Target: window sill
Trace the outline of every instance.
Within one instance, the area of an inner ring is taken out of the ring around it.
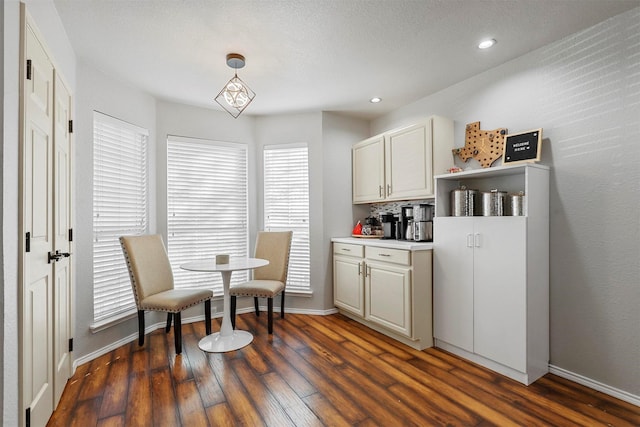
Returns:
[[[302,297],[311,298],[313,295],[313,291],[309,290],[291,290],[285,289],[286,294],[285,298],[289,296]]]

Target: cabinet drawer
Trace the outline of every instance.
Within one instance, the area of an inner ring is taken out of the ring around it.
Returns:
[[[362,245],[341,243],[333,243],[333,253],[348,256],[352,256],[362,258],[364,255],[364,248]]]
[[[369,247],[369,246],[365,248],[366,258],[370,260],[374,260],[393,263],[404,265],[410,265],[410,251],[406,250],[385,248],[375,247]]]

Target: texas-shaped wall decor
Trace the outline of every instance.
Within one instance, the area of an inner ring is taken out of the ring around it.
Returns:
[[[472,157],[478,161],[483,168],[489,168],[493,162],[502,157],[504,141],[507,130],[506,128],[500,128],[488,131],[480,129],[480,121],[466,125],[465,146],[462,148],[453,149],[453,154],[459,156],[462,161],[466,162]]]

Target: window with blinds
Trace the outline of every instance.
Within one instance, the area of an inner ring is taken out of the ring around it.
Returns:
[[[180,269],[180,264],[199,259],[213,259],[216,254],[228,254],[232,256],[248,256],[248,188],[247,145],[169,136],[167,143],[167,178],[168,228],[167,245],[176,287],[203,287],[214,290],[214,295],[223,295],[221,275],[192,272]],[[247,271],[237,271],[232,275],[231,284],[240,283],[248,279]]]
[[[308,149],[306,145],[289,145],[264,146],[264,212],[265,230],[270,231],[293,230],[293,236],[287,282],[287,292],[310,293],[310,254],[309,231],[309,187],[308,164]]]
[[[135,305],[128,272],[119,241],[121,235],[139,235],[147,232],[148,218],[148,163],[148,131],[144,129],[98,112],[94,112],[93,196],[93,258],[94,308],[94,326],[111,321],[115,318],[135,312]]]

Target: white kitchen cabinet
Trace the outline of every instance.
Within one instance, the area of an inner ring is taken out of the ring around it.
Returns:
[[[411,267],[409,267],[410,255],[409,251],[375,247],[366,247],[365,252],[366,257],[365,292],[365,319],[376,323],[408,337],[412,336],[411,311]],[[383,258],[385,262],[375,261]]]
[[[385,195],[384,156],[384,137],[380,135],[368,139],[357,144],[352,149],[352,169],[353,191],[353,203],[364,203],[380,201],[384,200]]]
[[[344,243],[355,239],[333,239],[333,251],[334,303],[341,313],[395,339],[420,350],[433,345],[432,322],[432,257],[431,244],[418,244],[413,246],[430,249],[413,250],[400,248],[404,246],[411,248],[412,244],[393,241],[386,247],[384,241],[364,241],[360,244]]]
[[[436,177],[436,216],[434,220],[434,332],[437,346],[469,359],[526,384],[530,384],[548,371],[549,336],[548,259],[548,168],[540,165],[522,165],[486,169]],[[525,192],[525,216],[450,217],[449,193],[460,185],[485,191],[493,188]]]
[[[473,258],[469,251],[467,237],[473,229],[473,218],[439,218],[435,218],[434,231],[437,230],[437,235],[444,237],[437,240],[436,253],[434,257],[434,336],[439,339],[463,349],[472,352],[473,348]]]
[[[439,116],[433,116],[424,122],[388,132],[355,144],[352,149],[353,203],[367,203],[384,201],[421,199],[434,197],[433,173],[443,173],[453,165],[453,121]]]
[[[431,134],[429,123],[412,126],[388,133],[385,137],[385,152],[386,166],[385,170],[386,196],[389,200],[396,199],[410,199],[433,195],[433,167]]]
[[[525,313],[526,291],[525,265],[526,255],[525,242],[526,221],[525,217],[476,217],[460,218],[444,217],[437,220],[438,232],[447,236],[445,244],[436,246],[437,254],[436,277],[449,285],[434,287],[434,299],[436,307],[435,336],[447,342],[520,371],[525,371],[526,327]]]
[[[346,310],[360,316],[365,316],[364,305],[364,270],[363,247],[358,245],[334,243],[333,270],[334,296],[334,304],[341,309]]]

